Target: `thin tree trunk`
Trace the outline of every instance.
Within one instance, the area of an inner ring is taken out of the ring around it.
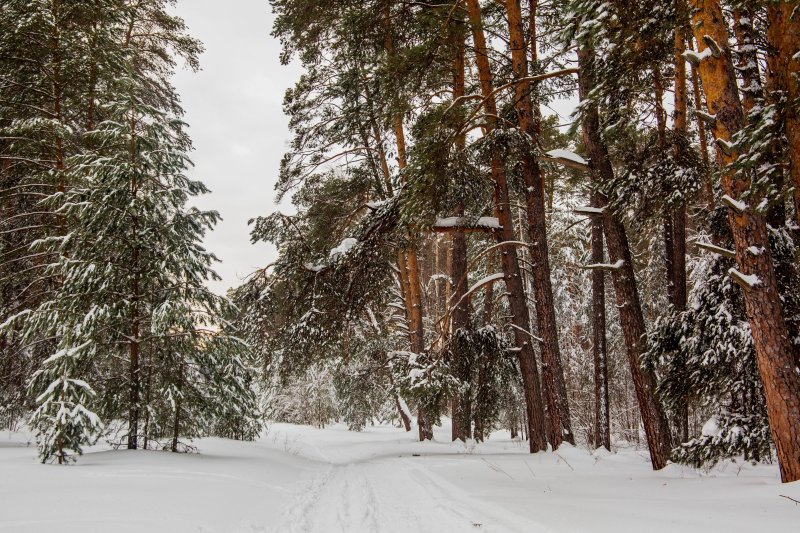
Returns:
[[[766,219],[748,206],[740,211],[734,203],[729,210],[729,220],[734,239],[738,271],[753,283],[742,282],[746,310],[752,333],[759,370],[764,388],[771,433],[777,451],[782,481],[789,482],[800,479],[800,378],[781,304],[769,243]],[[714,128],[715,137],[723,142],[730,142],[732,136],[744,126],[744,113],[739,97],[734,68],[727,43],[728,31],[718,0],[691,0],[693,11],[692,26],[701,48],[707,48],[709,43],[702,43],[704,35],[713,40],[721,51],[718,57],[709,57],[702,61],[699,69],[706,95],[708,112],[717,116]],[[735,201],[751,187],[747,178],[725,170],[722,176],[722,188]],[[726,165],[736,160],[737,155],[733,150],[719,149],[719,160]],[[754,246],[760,253],[751,253]]]
[[[529,444],[532,453],[546,448],[540,386],[530,330],[530,318],[521,277],[517,253],[515,245],[509,244],[501,250],[501,262],[507,288],[516,345],[519,349],[518,355],[527,410],[527,421],[531,437]],[[489,135],[495,129],[497,109],[493,91],[493,82],[484,32],[480,5],[478,0],[467,0],[466,3],[473,40],[476,60],[486,116],[486,129]],[[497,212],[502,229],[497,237],[500,242],[515,241],[514,229],[506,177],[502,162],[498,156],[494,155],[491,161],[491,173],[495,186],[495,199]]]
[[[141,297],[140,290],[140,284],[138,236],[138,218],[134,214],[131,221],[131,234],[133,238],[134,247],[132,253],[130,265],[130,270],[132,277],[130,288],[131,292],[129,356],[129,414],[128,449],[138,449],[138,431],[140,384],[140,365],[139,356],[140,346],[139,342],[140,328],[139,302]],[[139,183],[135,174],[137,153],[136,138],[136,127],[135,116],[130,118],[131,138],[130,156],[134,175],[131,182],[131,196],[134,201],[138,194]]]
[[[700,118],[696,116],[696,123],[698,131],[701,158],[706,168],[710,167],[710,161],[705,122]],[[692,66],[691,71],[694,106],[695,110],[702,110],[704,106],[703,104],[701,84],[697,68]],[[706,199],[706,206],[709,213],[713,213],[716,207],[715,203],[713,182],[710,172],[704,182],[704,191]],[[690,34],[688,37],[688,48],[694,51],[693,39]],[[718,244],[714,236],[716,245]]]
[[[152,354],[148,353],[147,358],[147,377],[145,387],[145,405],[143,439],[143,449],[147,450],[149,446],[149,442],[150,406],[151,402],[152,380],[153,367],[152,366]]]
[[[685,0],[676,0],[676,10],[678,14],[678,21],[675,28],[674,47],[674,129],[676,141],[673,147],[674,155],[678,158],[682,157],[683,146],[682,142],[688,134],[687,109],[687,79],[686,64],[683,55],[686,50],[686,26],[688,22],[688,13]],[[671,211],[673,251],[673,286],[671,303],[675,311],[679,313],[685,311],[687,302],[686,239],[686,204],[680,201]],[[683,398],[676,407],[675,416],[679,442],[688,441],[688,404]],[[682,353],[679,358],[683,359]]]
[[[761,78],[753,25],[753,13],[749,11],[743,12],[737,9],[733,11],[734,25],[734,32],[736,37],[738,49],[736,53],[738,58],[737,66],[742,78],[743,83],[741,89],[743,110],[745,114],[749,113],[763,97],[763,89],[761,83]]]
[[[465,354],[461,353],[457,336],[459,331],[466,331],[469,325],[469,305],[464,297],[467,291],[468,260],[467,255],[467,237],[463,231],[455,231],[452,235],[452,244],[450,256],[450,293],[448,297],[454,305],[451,322],[451,344],[454,348],[453,356],[455,367],[460,370],[458,377],[468,384],[470,380],[469,363]],[[453,100],[456,101],[465,95],[465,34],[462,20],[457,18],[453,32],[454,46],[453,73]],[[465,441],[471,437],[471,387],[468,386],[462,397],[454,396],[452,400],[453,420],[452,438]],[[465,148],[466,140],[464,135],[458,135],[454,145],[455,149],[460,152]],[[464,206],[458,205],[455,211],[455,216],[464,216]]]
[[[630,248],[624,226],[613,212],[608,209],[607,199],[597,192],[598,199],[605,211],[602,217],[610,261],[614,263],[621,261],[621,267],[613,270],[614,289],[629,361],[629,365],[644,426],[653,469],[658,470],[666,466],[671,447],[669,429],[663,409],[655,394],[655,377],[652,372],[641,368],[640,357],[646,346],[646,329],[637,287]],[[599,115],[595,106],[589,106],[583,113],[584,139],[590,159],[591,175],[596,184],[607,183],[613,179],[613,171],[605,145],[600,135]],[[581,100],[585,100],[593,85],[591,70],[591,51],[582,49],[579,53],[580,72],[579,89]]]
[[[180,418],[182,415],[182,399],[180,395],[183,383],[183,368],[181,364],[178,370],[179,374],[178,391],[179,393],[175,403],[175,412],[173,428],[173,435],[171,447],[171,452],[178,452],[178,445],[180,430]]]
[[[605,272],[596,268],[592,273],[592,309],[593,343],[592,349],[594,365],[595,403],[595,413],[594,444],[596,448],[602,446],[610,451],[610,420],[606,325],[605,292]],[[604,251],[603,226],[602,220],[595,216],[592,220],[591,239],[591,258],[592,264],[599,264],[605,262]],[[602,206],[602,199],[592,193],[591,206],[598,208]]]
[[[423,304],[422,299],[419,265],[416,250],[412,247],[405,251],[406,266],[408,279],[408,293],[410,314],[409,327],[413,353],[421,354],[425,351],[424,340]],[[393,127],[396,143],[398,164],[401,174],[407,166],[407,153],[402,114],[396,113],[393,118]],[[394,45],[392,35],[391,14],[387,3],[384,14],[384,45],[389,61],[394,55]],[[420,410],[418,414],[419,441],[433,439],[432,427],[426,414]]]

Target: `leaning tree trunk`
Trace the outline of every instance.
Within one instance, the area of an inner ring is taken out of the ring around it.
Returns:
[[[518,355],[527,411],[527,422],[530,436],[529,445],[532,453],[546,448],[546,444],[539,378],[532,342],[533,338],[530,329],[530,319],[523,282],[520,273],[508,187],[502,161],[499,155],[493,154],[491,161],[491,175],[495,185],[495,200],[498,217],[502,229],[498,233],[498,241],[509,243],[501,250],[501,261],[507,290],[516,345],[519,350]],[[493,82],[484,30],[480,5],[478,0],[466,0],[475,53],[475,58],[483,97],[487,135],[496,128],[497,107],[494,95]]]
[[[758,366],[764,388],[771,433],[777,452],[782,480],[786,483],[800,479],[800,377],[784,317],[769,244],[766,219],[752,207],[742,204],[738,199],[750,189],[751,181],[745,176],[723,169],[722,188],[729,197],[729,220],[734,240],[738,270],[732,269],[730,275],[742,286],[746,311],[751,328]],[[705,89],[708,112],[716,117],[714,133],[718,140],[719,158],[723,166],[734,162],[738,156],[729,144],[734,134],[744,126],[744,115],[739,96],[733,64],[728,46],[728,31],[718,0],[691,0],[693,9],[692,26],[702,54],[706,49],[708,56],[700,63],[699,72]]]
[[[526,210],[529,232],[531,265],[538,332],[541,339],[542,383],[547,409],[547,439],[555,450],[564,441],[574,444],[562,362],[559,347],[557,327],[551,280],[545,214],[545,197],[541,169],[532,151],[528,151],[523,158],[522,165],[524,181],[526,186]],[[513,74],[516,81],[514,88],[515,109],[519,128],[530,137],[532,143],[537,143],[538,135],[531,96],[531,84],[528,78],[527,44],[525,38],[520,0],[507,0],[505,4],[509,30]]]
[[[640,357],[646,347],[646,329],[638,292],[629,244],[624,226],[607,205],[607,199],[598,192],[601,206],[605,210],[602,217],[610,261],[614,263],[613,274],[613,284],[629,361],[629,366],[646,435],[653,468],[657,470],[666,466],[671,448],[669,429],[663,409],[655,394],[656,383],[654,373],[640,366]],[[596,186],[613,180],[613,171],[604,142],[601,138],[599,116],[596,106],[588,106],[583,113],[584,138],[590,159],[591,176]],[[580,98],[584,101],[593,86],[590,51],[582,49],[579,53],[580,70],[579,87]]]

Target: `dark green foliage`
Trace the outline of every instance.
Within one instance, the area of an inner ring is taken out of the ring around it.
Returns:
[[[3,376],[3,413],[23,413],[37,404],[32,421],[39,432],[41,459],[64,458],[97,438],[101,422],[129,418],[132,443],[147,446],[160,439],[171,440],[203,434],[224,416],[240,416],[240,432],[252,435],[257,428],[251,370],[242,360],[248,347],[230,335],[225,316],[231,316],[229,301],[210,293],[204,284],[216,276],[211,268],[216,258],[201,246],[203,235],[218,221],[218,214],[187,207],[192,198],[208,191],[202,183],[187,178],[191,146],[171,79],[178,59],[195,69],[202,44],[186,34],[184,21],[168,13],[172,1],[150,0],[133,3],[116,0],[94,0],[85,2],[4,2],[2,7],[0,127],[0,210],[13,212],[0,245],[0,286],[4,294],[0,317],[0,353],[10,376]]]
[[[762,387],[759,381],[751,335],[745,316],[741,291],[727,274],[732,265],[730,260],[717,256],[708,258],[695,268],[695,287],[691,294],[689,308],[684,313],[667,315],[657,320],[650,338],[650,349],[644,357],[647,364],[655,365],[661,376],[659,392],[668,408],[687,400],[703,407],[715,420],[720,429],[719,434],[715,430],[684,443],[673,452],[676,460],[698,465],[744,455],[748,459],[770,460],[770,443]]]

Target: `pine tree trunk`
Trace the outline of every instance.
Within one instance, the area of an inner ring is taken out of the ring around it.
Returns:
[[[666,466],[671,448],[669,429],[663,409],[655,394],[655,377],[652,372],[641,368],[640,357],[646,346],[646,329],[638,292],[629,244],[624,226],[613,212],[608,210],[607,200],[597,192],[599,202],[605,210],[602,216],[610,263],[622,262],[622,266],[613,271],[613,284],[629,361],[629,366],[646,435],[653,469],[658,470]],[[605,145],[600,135],[599,115],[596,107],[590,106],[583,113],[584,139],[590,159],[591,176],[598,186],[613,179],[613,171]],[[592,87],[591,60],[590,51],[583,50],[579,52],[580,75],[579,90],[581,100],[585,100]]]
[[[673,147],[674,155],[680,159],[684,145],[679,142],[688,136],[687,105],[687,79],[686,64],[683,55],[686,50],[686,25],[688,21],[688,13],[685,0],[676,0],[676,10],[679,15],[675,29],[674,46],[674,129],[676,141]],[[672,208],[671,216],[672,227],[673,258],[672,263],[673,273],[672,278],[673,286],[671,303],[675,311],[679,313],[685,311],[687,302],[686,235],[686,206],[683,201]],[[688,405],[686,399],[681,399],[676,407],[675,419],[678,432],[677,439],[681,442],[688,442]],[[679,357],[682,365],[683,358],[682,353]]]
[[[140,318],[139,314],[140,286],[138,235],[138,218],[134,215],[131,222],[131,232],[134,244],[130,264],[130,270],[132,277],[130,290],[131,294],[129,356],[129,412],[128,449],[138,449],[138,430],[139,410],[140,368],[139,354]],[[136,127],[135,120],[131,118],[131,157],[132,169],[136,170]],[[138,194],[138,182],[134,174],[131,184],[131,196],[134,201]]]
[[[710,161],[709,152],[705,122],[697,116],[695,121],[697,126],[701,157],[704,164],[707,168],[710,167]],[[702,94],[701,84],[697,68],[692,65],[691,73],[693,92],[694,109],[701,110],[704,108]],[[704,192],[706,199],[706,207],[709,213],[713,213],[716,207],[715,203],[713,182],[710,173],[704,181]],[[694,50],[692,34],[689,34],[687,40],[689,49]],[[718,244],[716,237],[713,237],[715,244]]]
[[[147,377],[145,385],[145,410],[144,417],[143,440],[143,449],[147,450],[149,446],[149,439],[150,411],[152,384],[152,355],[148,353],[147,360]]]
[[[178,452],[178,446],[180,430],[180,422],[182,414],[182,401],[180,396],[176,399],[175,408],[175,412],[173,428],[173,436],[171,446],[171,452]],[[181,377],[178,379],[182,379],[182,371],[179,370]],[[179,392],[180,390],[180,384],[179,386]]]
[[[595,407],[594,447],[602,446],[610,451],[610,413],[608,379],[605,295],[605,272],[596,268],[592,273],[592,309],[593,343],[592,349],[594,365]],[[591,239],[591,264],[600,264],[604,262],[604,245],[602,220],[595,216],[592,220]],[[598,208],[602,207],[602,200],[593,193],[590,206]]]
[[[405,251],[406,269],[408,280],[408,290],[407,297],[410,314],[409,319],[409,327],[413,353],[421,354],[425,351],[424,338],[423,304],[422,299],[419,264],[416,251],[413,247]],[[401,172],[407,167],[407,154],[403,121],[401,113],[395,113],[393,120],[393,127],[397,150],[398,165]],[[386,4],[384,15],[384,45],[387,56],[390,62],[395,53],[392,35],[392,28],[390,6]],[[418,414],[418,425],[420,441],[433,439],[432,427],[426,414],[420,410]]]
[[[737,262],[739,273],[758,281],[754,283],[743,283],[745,306],[752,333],[758,366],[764,388],[771,433],[777,451],[782,481],[789,482],[800,479],[800,379],[781,304],[768,237],[766,219],[749,207],[741,211],[731,206],[729,210],[729,220],[734,239]],[[709,57],[702,62],[699,69],[705,91],[708,111],[717,116],[714,129],[716,138],[728,142],[744,125],[744,115],[738,92],[733,64],[727,44],[728,32],[719,2],[715,0],[692,0],[693,12],[692,25],[701,50],[708,47],[708,43],[703,43],[703,36],[709,36],[722,51],[719,57]],[[725,170],[722,176],[722,188],[735,201],[751,186],[748,179]],[[737,154],[731,150],[719,150],[719,159],[723,165],[736,160]],[[758,254],[750,253],[753,247],[759,250]]]
[[[494,282],[490,282],[485,286],[484,293],[484,303],[482,315],[483,325],[488,326],[492,325],[494,317],[494,305],[495,301],[494,286]],[[486,258],[487,272],[494,272],[497,265],[496,254],[496,250],[493,250],[488,253]]]
[[[532,342],[529,313],[516,250],[513,220],[508,188],[502,161],[495,154],[491,161],[491,175],[495,185],[495,198],[497,214],[502,228],[498,236],[499,242],[510,242],[501,251],[501,260],[511,311],[516,346],[520,349],[518,353],[527,411],[527,421],[531,437],[529,444],[531,453],[546,449],[546,443],[539,377]],[[493,90],[493,82],[484,32],[480,5],[478,0],[467,0],[466,3],[475,51],[475,58],[483,97],[486,116],[486,131],[490,134],[494,130],[497,114],[497,108]]]
[[[749,10],[743,13],[742,10],[737,9],[733,11],[734,25],[734,32],[736,37],[738,50],[736,53],[738,57],[737,66],[742,78],[742,104],[745,114],[749,113],[763,97],[763,90],[761,84],[761,78],[753,25],[753,13]]]
[[[462,231],[455,231],[452,235],[452,244],[450,256],[450,289],[449,300],[453,306],[451,318],[451,344],[456,351],[451,356],[457,360],[452,362],[458,370],[457,375],[463,382],[470,383],[469,362],[464,354],[460,352],[460,346],[455,337],[460,330],[466,331],[469,325],[469,305],[465,297],[468,281],[467,235]],[[454,51],[453,66],[453,100],[457,101],[465,95],[465,36],[463,19],[455,18],[452,38]],[[453,413],[453,427],[452,438],[464,441],[472,437],[471,432],[472,421],[471,410],[471,386],[460,397],[454,396],[452,401]],[[459,152],[465,149],[466,137],[462,134],[455,139],[454,148]],[[464,210],[460,204],[455,211],[454,216],[464,216]]]
[[[800,50],[800,13],[795,2],[771,2],[767,8],[767,39],[768,43],[767,66],[767,83],[769,87],[768,93],[772,99],[784,98],[785,102],[780,106],[784,111],[784,130],[788,141],[789,175],[793,189],[793,200],[795,215],[795,224],[800,227],[800,110],[797,102],[800,97],[800,57],[796,57]],[[775,228],[778,220],[768,220]],[[800,230],[796,230],[796,236],[800,239]],[[784,225],[782,219],[779,225]]]
[[[531,262],[538,333],[541,338],[542,382],[547,411],[547,439],[555,450],[564,440],[574,445],[567,394],[560,351],[551,280],[545,211],[545,197],[542,171],[531,151],[523,157],[522,165],[524,181],[526,186],[526,210],[529,233]],[[531,82],[525,81],[528,76],[528,60],[520,0],[507,0],[505,4],[508,21],[513,74],[517,82],[515,86],[515,109],[519,128],[528,135],[533,143],[538,143],[538,134],[531,96]]]

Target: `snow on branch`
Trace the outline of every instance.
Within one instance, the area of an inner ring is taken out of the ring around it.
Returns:
[[[706,48],[706,49],[699,53],[692,50],[688,50],[683,53],[683,56],[686,61],[690,63],[693,67],[698,68],[703,60],[707,58],[712,56],[712,52],[710,48]]]
[[[720,138],[716,138],[715,142],[720,149],[724,154],[729,156],[733,154],[734,150],[734,145],[726,140]]]
[[[710,50],[711,55],[716,58],[721,57],[722,51],[718,43],[710,36],[706,34],[703,38],[704,43],[709,47],[705,50]]]
[[[745,290],[750,290],[761,284],[761,280],[758,276],[754,274],[748,275],[742,273],[735,268],[731,268],[728,272],[732,279]]]
[[[580,170],[587,171],[589,170],[588,162],[580,156],[570,151],[562,149],[556,149],[554,150],[548,151],[542,159],[551,162]]]
[[[605,212],[605,208],[587,207],[582,207],[573,209],[573,213],[577,214],[591,217],[602,216]]]
[[[705,250],[722,256],[731,259],[735,259],[736,255],[734,251],[714,245],[713,244],[700,241],[695,241],[695,244],[700,248]]]
[[[711,125],[715,124],[717,119],[716,115],[711,114],[703,111],[699,109],[695,109],[694,114],[697,118]]]
[[[378,210],[384,205],[388,202],[384,200],[380,201],[374,201],[368,202],[363,206],[365,207],[371,211],[374,212]]]
[[[730,196],[726,194],[721,197],[721,202],[728,206],[739,214],[744,214],[747,208],[747,204],[738,200],[734,199]]]
[[[358,241],[354,238],[344,238],[338,246],[330,251],[329,256],[332,259],[344,254],[348,253],[351,249],[357,245]]]
[[[624,260],[621,259],[612,264],[599,263],[587,265],[581,268],[593,270],[598,270],[617,271],[621,269],[625,264]]]
[[[502,229],[498,218],[494,217],[481,217],[476,219],[473,217],[449,217],[437,219],[432,228],[435,232],[444,233],[460,231],[465,232],[496,232]]]

